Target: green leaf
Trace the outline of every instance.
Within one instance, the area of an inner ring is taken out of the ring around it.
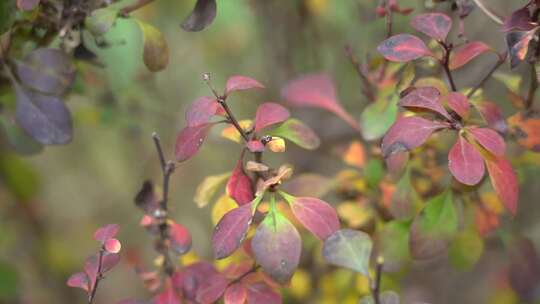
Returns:
[[[85,28],[89,31],[96,36],[101,36],[108,32],[115,22],[118,16],[118,10],[110,7],[104,7],[106,8],[101,8],[93,11],[89,16],[85,18]]]
[[[157,29],[153,26],[143,22],[137,19],[137,22],[143,35],[143,41],[144,45],[143,54],[143,59],[145,64],[150,71],[155,72],[162,70],[166,67],[169,61],[169,51],[167,43],[163,34]]]
[[[313,150],[319,147],[320,143],[319,137],[307,126],[299,120],[295,119],[289,119],[282,124],[276,128],[268,132],[268,135],[277,136],[285,138],[291,141],[301,147],[309,150]]]
[[[482,239],[474,229],[469,229],[462,232],[457,235],[450,246],[449,253],[449,259],[451,264],[456,268],[460,270],[466,271],[471,269],[478,261],[482,255],[484,248],[484,243]]]
[[[205,207],[210,201],[217,191],[222,184],[224,184],[227,179],[230,175],[230,173],[223,173],[223,174],[211,176],[207,176],[199,185],[196,190],[194,198],[195,202],[199,208]]]
[[[383,163],[378,159],[370,159],[365,166],[364,171],[364,175],[366,179],[368,185],[372,188],[378,188],[380,182],[384,176],[385,173]]]
[[[452,193],[449,191],[446,192],[433,198],[427,202],[427,205],[414,220],[410,233],[410,249],[413,257],[419,259],[427,259],[435,257],[446,251],[449,242],[456,232],[458,228],[459,221],[458,216],[457,209],[454,203]]]
[[[381,138],[388,130],[396,120],[398,109],[397,104],[398,98],[397,94],[392,96],[379,98],[377,101],[367,106],[362,113],[360,119],[360,124],[363,138],[369,141]]]
[[[339,266],[351,269],[359,273],[369,276],[369,263],[372,247],[372,242],[369,236],[365,232],[348,229],[343,229],[337,231],[326,239],[323,246],[323,256],[328,263]]]

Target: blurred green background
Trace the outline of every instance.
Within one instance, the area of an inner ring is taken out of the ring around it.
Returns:
[[[137,224],[142,214],[134,207],[133,198],[145,179],[160,179],[158,160],[151,138],[154,131],[160,135],[168,157],[172,159],[176,134],[184,124],[184,112],[195,98],[210,94],[201,77],[208,71],[216,88],[223,88],[227,77],[236,74],[251,76],[267,86],[267,90],[239,94],[229,101],[238,118],[250,118],[259,103],[265,101],[280,101],[280,90],[287,81],[306,73],[326,71],[336,80],[340,102],[357,119],[366,103],[361,93],[360,81],[344,52],[345,45],[350,44],[359,58],[375,54],[375,48],[385,35],[384,19],[376,19],[374,11],[377,0],[219,0],[216,21],[206,30],[196,33],[183,32],[178,25],[191,10],[195,1],[159,0],[133,15],[154,25],[165,34],[170,50],[170,64],[164,71],[152,75],[143,66],[140,33],[132,20],[119,19],[107,38],[112,47],[95,50],[106,67],[102,70],[83,62],[75,90],[68,99],[68,105],[75,117],[74,141],[67,146],[49,147],[35,156],[17,156],[4,147],[0,151],[0,297],[0,303],[84,303],[82,292],[64,286],[69,274],[82,268],[84,259],[99,246],[91,237],[95,228],[108,223],[120,223],[124,255],[129,249],[140,250],[149,266],[153,257],[152,238]],[[515,294],[496,294],[506,285],[498,276],[509,258],[499,240],[487,241],[485,253],[478,265],[468,272],[453,270],[444,264],[414,265],[400,283],[404,303],[518,303]],[[209,208],[198,209],[192,201],[196,186],[205,176],[229,171],[236,161],[238,146],[220,138],[217,129],[211,135],[197,156],[180,166],[171,179],[171,207],[174,219],[188,227],[193,235],[195,253],[211,258],[210,237],[212,227]],[[537,203],[540,194],[538,169],[526,169],[517,218],[503,224],[504,229],[526,235],[540,248],[540,224]],[[150,298],[127,263],[121,263],[99,287],[97,303],[111,303],[127,297]],[[293,116],[300,117],[322,137],[322,146],[331,145],[338,139],[360,139],[360,135],[332,115],[321,111],[292,109]],[[285,160],[295,165],[296,171],[333,174],[343,167],[340,157],[325,151],[307,153],[291,145],[286,154],[273,157],[271,161]],[[500,51],[504,49],[504,35],[478,9],[466,21],[467,35],[490,44]],[[459,87],[475,84],[496,59],[485,55],[469,67],[459,71],[456,77]],[[503,88],[495,81],[489,81],[487,96],[510,110]],[[485,0],[499,12],[507,14],[526,1]],[[395,16],[395,32],[411,32],[409,17]],[[399,1],[400,5],[422,11],[430,1]],[[440,4],[436,10],[449,12],[449,4]],[[522,66],[515,73],[527,75]]]

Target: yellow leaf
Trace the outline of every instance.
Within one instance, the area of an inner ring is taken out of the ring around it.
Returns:
[[[482,192],[480,196],[485,208],[489,211],[497,215],[498,215],[502,214],[505,208],[504,207],[502,203],[495,192]]]
[[[340,218],[346,222],[349,227],[355,228],[360,227],[367,223],[367,222],[373,218],[373,210],[366,205],[362,206],[359,202],[346,202],[339,204],[337,208],[337,212]]]
[[[204,179],[198,186],[194,198],[195,202],[199,208],[205,207],[210,201],[218,189],[227,179],[230,175],[230,173],[225,173],[219,175],[209,176]]]
[[[285,152],[286,148],[285,142],[282,138],[278,137],[272,137],[272,140],[265,145],[273,152],[274,152],[278,153]]]
[[[290,286],[290,290],[291,294],[297,298],[301,299],[306,297],[311,294],[311,279],[309,275],[306,271],[302,269],[298,269],[294,274],[291,280]]]
[[[223,129],[221,133],[221,136],[234,142],[240,143],[241,141],[241,136],[234,126],[230,125],[229,126]],[[252,127],[252,120],[241,120],[238,122],[241,128],[245,131],[249,131]]]
[[[187,266],[195,263],[199,261],[200,259],[198,255],[193,251],[195,250],[190,250],[189,252],[185,254],[180,257],[180,261],[182,265]]]
[[[211,213],[212,224],[216,225],[223,216],[229,211],[237,207],[238,207],[237,203],[231,198],[226,194],[223,194],[216,202],[213,207]]]
[[[169,51],[167,43],[163,34],[157,29],[151,25],[143,22],[137,19],[137,23],[142,32],[143,36],[144,49],[143,50],[143,59],[145,64],[150,71],[155,72],[162,70],[166,67],[169,61]]]
[[[365,150],[362,144],[358,141],[352,141],[345,153],[344,154],[344,159],[345,163],[349,164],[349,165],[361,168],[365,165],[366,158],[365,154]]]

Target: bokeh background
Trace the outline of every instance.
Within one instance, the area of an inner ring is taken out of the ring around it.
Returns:
[[[137,251],[150,266],[154,257],[151,237],[138,225],[141,215],[132,202],[144,179],[160,180],[158,161],[151,138],[152,131],[160,135],[168,157],[173,158],[175,135],[184,124],[184,111],[195,98],[210,94],[201,77],[208,71],[216,88],[223,88],[227,77],[236,74],[251,76],[267,86],[267,90],[238,94],[229,101],[240,119],[252,116],[257,105],[264,101],[280,101],[280,90],[288,81],[306,73],[327,71],[335,80],[340,100],[351,114],[358,119],[367,102],[361,93],[360,81],[343,49],[349,44],[360,59],[375,54],[375,48],[385,35],[385,20],[376,18],[374,11],[378,0],[218,0],[218,14],[214,23],[206,30],[196,33],[183,32],[178,25],[191,10],[195,1],[159,0],[134,14],[159,28],[165,35],[170,47],[170,63],[164,71],[154,74],[147,72],[142,63],[141,35],[133,20],[120,19],[106,36],[112,47],[95,50],[106,67],[100,68],[84,63],[78,64],[82,72],[67,102],[75,117],[74,141],[66,146],[50,147],[32,157],[13,154],[7,146],[0,147],[0,303],[84,303],[82,292],[64,286],[67,277],[82,267],[83,260],[99,246],[91,237],[95,228],[108,223],[120,223],[123,252]],[[413,265],[397,282],[405,303],[522,303],[499,275],[509,264],[509,256],[498,233],[486,241],[484,253],[478,264],[467,272],[456,271],[443,262]],[[211,259],[210,237],[212,228],[209,208],[198,209],[193,201],[196,186],[205,176],[225,172],[235,165],[238,146],[221,138],[215,130],[195,158],[181,165],[172,177],[170,201],[174,219],[191,230],[197,255]],[[321,151],[305,152],[291,145],[286,154],[271,157],[270,162],[286,161],[295,165],[296,172],[313,172],[332,175],[344,167],[340,156],[332,152],[334,145],[362,137],[333,115],[318,110],[292,109],[293,116],[300,117],[322,137]],[[540,189],[539,169],[523,168],[519,213],[513,220],[505,219],[501,229],[527,236],[540,249],[540,227],[538,201]],[[111,303],[127,297],[149,298],[130,266],[124,262],[107,275],[98,292],[97,303]],[[468,36],[472,39],[479,39],[502,51],[505,47],[503,32],[479,11],[475,10],[465,22]],[[310,282],[307,287],[311,296],[300,299],[288,295],[287,303],[343,303],[338,296],[344,292],[337,285],[317,288]],[[484,56],[456,74],[458,86],[462,87],[476,83],[496,59],[489,56]],[[510,111],[504,88],[496,81],[489,81],[487,96]],[[483,0],[499,12],[507,15],[526,1]],[[395,16],[395,32],[411,32],[409,17]],[[434,4],[430,1],[399,1],[402,7],[414,7],[416,13]],[[337,295],[322,302],[323,292],[333,292]],[[450,11],[450,4],[437,5],[439,11]],[[514,72],[519,75],[528,74],[522,67]]]

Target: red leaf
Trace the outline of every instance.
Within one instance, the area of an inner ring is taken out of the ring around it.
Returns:
[[[196,294],[199,288],[204,285],[207,280],[213,276],[218,274],[215,268],[211,263],[205,262],[197,262],[188,266],[184,268],[183,283],[183,294],[185,299],[190,301],[187,303],[195,303],[196,298]]]
[[[209,122],[211,117],[219,113],[222,108],[215,98],[205,96],[200,98],[199,98],[192,103],[190,107],[186,112],[186,122],[188,127],[194,127],[200,125],[205,124]]]
[[[449,163],[448,163],[450,171],[455,178],[460,182],[467,185],[476,185],[482,178],[484,176],[485,168],[483,159],[480,153],[469,143],[462,136],[458,136],[458,139],[450,151],[448,157]]]
[[[475,105],[483,118],[485,120],[489,127],[501,133],[506,133],[508,127],[505,119],[499,106],[493,102],[487,101]]]
[[[504,156],[506,148],[505,140],[495,131],[491,129],[487,128],[482,128],[472,127],[468,129],[469,132],[480,145],[490,152],[496,156]]]
[[[241,304],[245,303],[247,296],[247,291],[245,287],[240,283],[236,283],[231,285],[226,289],[224,296],[224,304]]]
[[[491,47],[482,42],[478,41],[473,41],[466,44],[455,50],[450,58],[449,67],[453,70],[457,69],[463,66],[478,56],[488,51],[492,51]]]
[[[399,105],[408,109],[413,110],[418,108],[421,109],[425,109],[436,112],[449,120],[453,120],[452,119],[448,112],[444,108],[441,104],[440,99],[440,92],[436,88],[432,87],[421,87],[414,90],[408,94],[399,101]]]
[[[115,224],[109,224],[100,228],[95,232],[93,237],[94,239],[103,243],[109,239],[114,238],[117,234],[119,231],[119,225]]]
[[[280,123],[288,119],[290,115],[289,111],[285,108],[279,104],[270,102],[268,102],[260,105],[257,110],[255,120],[255,131],[257,132],[267,127],[275,124]]]
[[[244,172],[242,160],[239,160],[237,164],[230,177],[226,187],[227,193],[230,197],[234,199],[238,205],[242,205],[247,204],[252,201],[254,197],[253,190],[252,182],[250,178]]]
[[[232,210],[225,214],[215,227],[212,237],[212,243],[215,259],[221,259],[230,255],[239,247],[246,236],[250,224],[252,220],[252,208],[251,204],[247,204]]]
[[[292,204],[292,212],[301,224],[323,241],[324,240],[340,228],[339,220],[336,211],[327,203],[317,198],[303,197],[299,197],[294,200]]]
[[[266,88],[260,83],[256,80],[249,77],[237,75],[233,76],[231,76],[227,81],[226,86],[226,90],[225,94],[228,95],[232,92],[235,91],[247,90],[252,89],[259,88],[257,89],[262,89]]]
[[[260,140],[250,140],[246,145],[249,151],[254,153],[257,152],[264,152],[265,150],[265,145],[262,144]]]
[[[115,253],[104,253],[102,263],[102,272],[104,273],[110,270],[119,263],[120,259],[120,255]]]
[[[491,160],[492,159],[486,159],[487,168],[490,176],[491,183],[497,194],[507,209],[514,215],[517,213],[518,195],[519,197],[518,181],[515,173],[509,161],[502,157]]]
[[[166,289],[155,297],[154,300],[153,304],[179,304],[181,303],[181,299],[174,289],[175,288],[169,287],[166,288]]]
[[[530,30],[535,27],[536,23],[532,22],[529,9],[527,5],[513,12],[509,17],[505,19],[502,28],[503,32],[507,32],[515,30],[520,31],[526,31]]]
[[[447,125],[436,121],[432,121],[416,116],[410,117],[400,117],[389,130],[384,137],[382,143],[382,150],[385,157],[396,148],[391,147],[394,145],[399,145],[409,150],[411,150],[423,144],[431,135],[435,131],[440,129],[447,128]]]
[[[192,243],[192,237],[188,229],[182,225],[177,223],[173,223],[169,225],[169,231],[171,242],[171,246],[174,251],[179,254],[182,255],[186,253],[191,249]]]
[[[76,288],[80,288],[88,292],[90,291],[89,286],[89,279],[87,275],[83,272],[80,272],[76,273],[71,276],[70,277],[67,282],[67,286]]]
[[[247,286],[247,304],[258,304],[262,303],[267,304],[281,304],[282,302],[281,295],[272,289],[266,284],[261,282],[262,283],[257,283]]]
[[[465,118],[467,117],[470,109],[470,103],[465,95],[459,92],[451,92],[446,96],[448,107],[449,107],[459,115],[460,117]]]
[[[417,30],[427,35],[432,38],[437,40],[444,41],[452,27],[452,22],[451,18],[444,14],[438,13],[427,13],[425,14],[421,14],[414,17],[411,22],[411,26]]]
[[[228,281],[223,275],[218,273],[210,277],[198,288],[196,297],[197,303],[208,304],[216,302],[221,296],[224,292],[228,285]]]
[[[407,62],[426,56],[433,56],[432,52],[427,47],[423,41],[417,37],[409,34],[398,34],[400,35],[393,36],[387,39],[380,44],[377,49],[387,60],[397,62]]]
[[[539,28],[535,28],[531,30],[526,32],[511,32],[506,35],[506,41],[510,59],[511,67],[512,68],[516,67],[520,62],[524,60],[528,52],[530,42],[533,38]]]
[[[359,129],[358,124],[354,118],[344,110],[337,98],[335,87],[330,77],[326,74],[310,74],[289,82],[287,86],[282,90],[282,95],[291,105],[301,107],[315,107],[324,109],[337,115],[352,127],[357,130]]]
[[[112,253],[118,253],[121,249],[121,244],[119,240],[113,238],[111,239],[107,239],[109,240],[105,241],[104,247],[107,252]]]
[[[276,211],[271,211],[266,216],[262,222],[258,227],[252,240],[251,245],[256,261],[271,278],[277,282],[283,284],[287,283],[291,278],[299,263],[301,251],[301,241],[299,233],[293,225],[282,215]]]
[[[196,154],[200,148],[214,123],[208,123],[192,127],[186,127],[178,134],[176,142],[176,155],[177,161],[182,162],[187,160]]]

